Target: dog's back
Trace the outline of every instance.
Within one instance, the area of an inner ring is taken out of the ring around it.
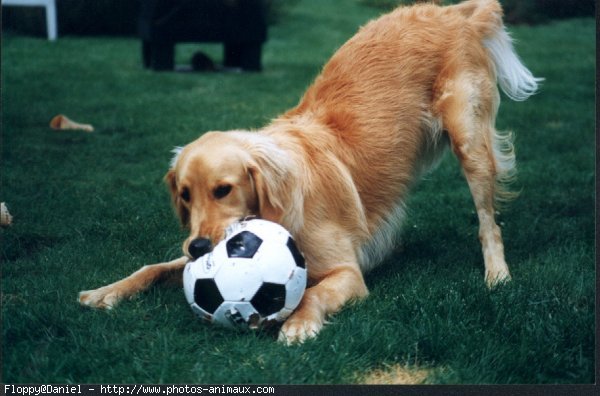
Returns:
[[[305,146],[314,140],[317,147],[329,147],[350,171],[364,209],[370,236],[363,249],[364,263],[377,263],[395,242],[393,235],[402,219],[404,199],[414,180],[436,163],[448,142],[444,129],[444,104],[459,79],[468,76],[479,91],[472,94],[488,109],[490,121],[494,122],[499,100],[496,81],[498,75],[502,89],[512,98],[522,100],[536,91],[537,81],[518,60],[502,22],[502,9],[496,0],[471,0],[455,6],[441,7],[429,4],[400,8],[367,24],[336,52],[295,109],[285,114],[279,121],[317,125],[318,137],[309,135],[311,128],[304,128]],[[497,169],[508,174],[514,166],[512,151],[502,155],[501,144],[508,141],[493,133],[489,138],[495,147]]]

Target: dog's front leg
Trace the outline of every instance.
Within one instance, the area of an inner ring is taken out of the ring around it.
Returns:
[[[147,289],[159,281],[176,281],[181,283],[183,269],[189,260],[185,256],[169,262],[145,266],[129,276],[112,284],[93,290],[83,291],[79,293],[79,300],[80,304],[96,308],[110,309],[120,301],[125,298],[129,298],[142,291]]]
[[[308,338],[316,336],[323,326],[327,315],[335,313],[346,303],[351,300],[366,297],[368,293],[362,274],[357,263],[336,266],[332,271],[328,273],[314,286],[307,289],[298,308],[283,325],[279,335],[279,340],[288,344],[302,342]]]

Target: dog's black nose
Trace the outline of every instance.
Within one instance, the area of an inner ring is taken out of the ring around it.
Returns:
[[[212,245],[210,240],[205,238],[198,238],[191,241],[188,247],[188,251],[191,256],[195,260],[211,251]]]

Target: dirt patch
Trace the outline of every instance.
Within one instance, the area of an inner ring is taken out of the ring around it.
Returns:
[[[406,385],[411,384],[423,384],[426,380],[431,371],[427,369],[406,367],[406,366],[395,365],[372,371],[361,377],[360,383],[373,385],[394,384],[402,384]]]

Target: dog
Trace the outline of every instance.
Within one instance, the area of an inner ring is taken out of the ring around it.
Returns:
[[[406,197],[416,181],[436,164],[448,147],[456,155],[464,172],[477,211],[487,286],[491,288],[512,279],[505,258],[501,231],[495,220],[495,204],[511,194],[505,187],[515,168],[515,158],[510,134],[497,132],[494,126],[500,100],[497,84],[512,100],[523,101],[536,92],[540,81],[519,60],[502,20],[502,8],[496,0],[470,0],[448,7],[424,4],[398,8],[361,27],[357,34],[337,50],[297,105],[258,131],[209,132],[177,151],[165,177],[177,214],[190,233],[183,245],[184,256],[170,262],[146,266],[121,281],[79,295],[80,304],[106,309],[162,280],[179,279],[187,262],[208,253],[223,237],[226,227],[251,215],[279,223],[289,230],[305,255],[309,284],[299,306],[282,326],[278,338],[286,343],[301,342],[318,334],[327,317],[349,302],[369,294],[362,275],[377,265],[394,246],[398,229],[404,216]]]

